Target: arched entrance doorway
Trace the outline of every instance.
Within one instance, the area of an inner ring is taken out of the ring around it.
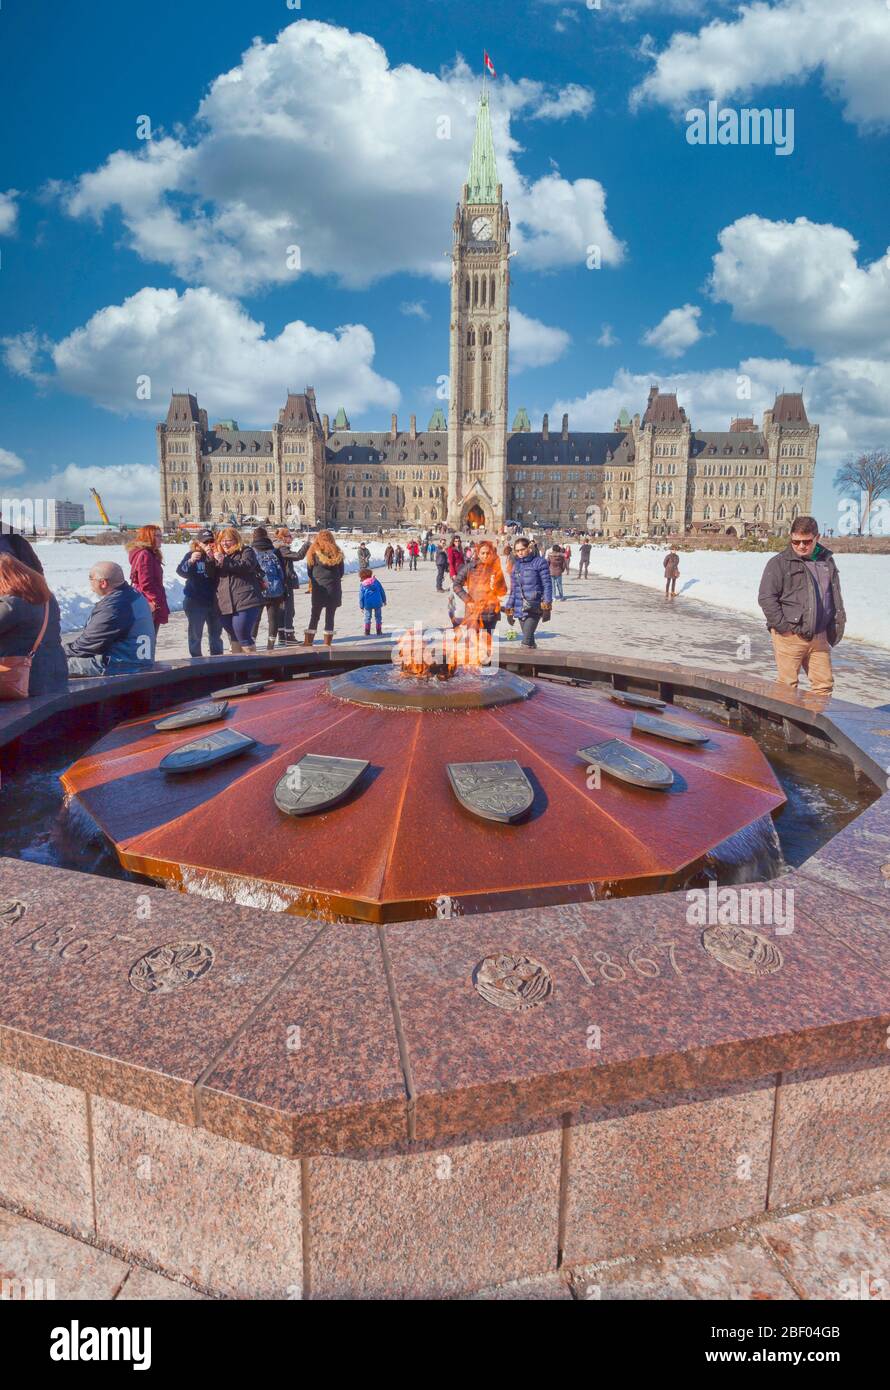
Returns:
[[[478,503],[474,503],[468,510],[466,514],[466,524],[475,530],[484,528],[485,524],[485,515]]]

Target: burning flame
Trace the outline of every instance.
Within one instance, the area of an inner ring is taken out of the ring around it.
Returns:
[[[393,650],[393,661],[404,675],[425,678],[449,679],[459,668],[479,668],[489,666],[492,658],[492,634],[484,630],[461,626],[448,630],[426,629],[418,622],[398,638]]]

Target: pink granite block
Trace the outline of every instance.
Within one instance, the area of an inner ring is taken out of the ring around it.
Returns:
[[[124,1262],[90,1245],[28,1219],[0,1209],[0,1281],[11,1281],[0,1287],[0,1297],[11,1299],[26,1298],[35,1300],[113,1300],[128,1276],[128,1266]]]
[[[665,1101],[586,1112],[570,1132],[569,1144],[565,1258],[569,1262],[609,1258],[666,1241],[714,1231],[765,1210],[775,1086],[764,1081],[749,1089],[741,1082],[724,1092],[702,1091]]]
[[[86,1096],[81,1091],[0,1065],[0,1200],[82,1235],[94,1233]]]
[[[93,1102],[93,1119],[98,1237],[132,1257],[222,1296],[253,1299],[300,1297],[302,1278],[300,1164],[98,1097]]]
[[[555,1272],[557,1258],[561,1128],[534,1131],[517,1129],[436,1148],[429,1144],[404,1146],[360,1159],[321,1157],[308,1159],[308,1236],[312,1298],[433,1298],[471,1292],[518,1278]]]
[[[890,1179],[890,1053],[887,1058],[819,1071],[813,1069],[783,1074],[777,1096],[777,1118],[769,1199],[770,1208],[805,1202],[834,1193],[863,1188]]]
[[[785,1275],[803,1298],[854,1301],[890,1301],[890,1194],[885,1190],[861,1195],[830,1207],[818,1207],[771,1221],[760,1227],[760,1235],[779,1263]]]

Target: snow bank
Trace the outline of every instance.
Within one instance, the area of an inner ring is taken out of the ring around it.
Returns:
[[[770,553],[704,551],[680,552],[680,575],[677,591],[705,602],[736,610],[762,620],[762,614],[757,602],[759,583]],[[838,554],[837,559],[847,617],[846,636],[890,648],[890,555]],[[590,571],[612,578],[618,578],[662,590],[664,582],[662,561],[668,549],[664,546],[647,546],[636,548],[593,546],[591,553]],[[577,548],[573,542],[573,570],[577,564]]]
[[[59,602],[63,633],[83,627],[96,600],[90,588],[88,575],[93,565],[101,561],[110,561],[120,564],[128,577],[129,567],[126,552],[121,545],[84,545],[76,542],[38,543],[36,548],[48,581]],[[188,544],[165,544],[162,548],[164,557],[166,593],[171,611],[181,610],[183,606],[184,581],[176,575],[176,567],[188,550]],[[346,560],[346,573],[355,572],[359,568],[357,558],[359,541],[348,541],[341,544]],[[377,539],[366,543],[371,553],[371,568],[382,565],[385,543]],[[307,577],[305,561],[296,566],[302,583],[306,583]]]

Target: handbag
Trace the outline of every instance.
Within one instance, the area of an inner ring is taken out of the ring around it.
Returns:
[[[43,621],[38,637],[30,653],[25,656],[15,655],[0,657],[0,701],[9,701],[28,698],[29,692],[30,673],[33,659],[46,631],[49,614],[49,604],[46,603]]]

